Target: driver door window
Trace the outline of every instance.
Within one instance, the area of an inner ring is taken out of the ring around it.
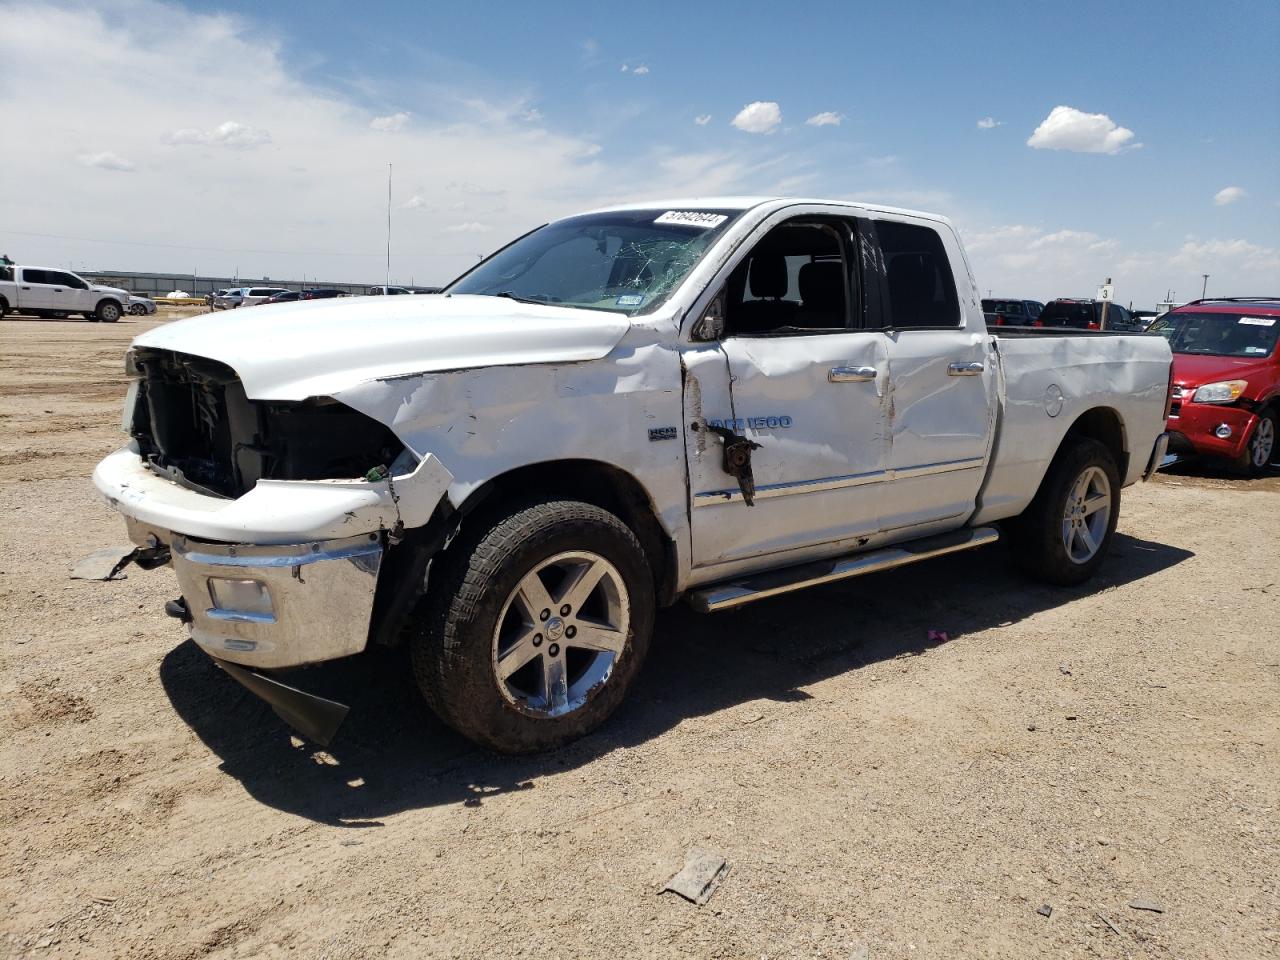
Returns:
[[[769,233],[731,274],[727,288],[726,335],[792,334],[845,329],[849,326],[849,303],[853,285],[846,255],[848,229],[836,224],[820,222],[799,222],[780,226]]]

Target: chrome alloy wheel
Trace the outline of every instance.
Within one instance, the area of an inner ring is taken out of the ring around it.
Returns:
[[[1062,540],[1068,556],[1075,564],[1087,563],[1098,551],[1107,533],[1111,511],[1111,484],[1105,471],[1095,465],[1082,472],[1072,485],[1068,494],[1062,522]]]
[[[586,550],[561,553],[543,561],[522,578],[505,602],[493,637],[493,665],[495,678],[504,698],[522,712],[540,718],[558,718],[580,708],[608,681],[625,646],[630,624],[630,604],[627,589],[619,572],[607,559]]]
[[[1263,415],[1258,421],[1249,445],[1249,452],[1252,465],[1257,468],[1264,468],[1270,463],[1275,447],[1275,422],[1271,417]]]

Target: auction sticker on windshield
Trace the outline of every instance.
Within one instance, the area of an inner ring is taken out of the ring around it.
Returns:
[[[1275,325],[1275,318],[1266,318],[1240,317],[1238,321],[1239,324],[1270,327]]]
[[[660,224],[680,225],[707,228],[714,228],[720,226],[728,219],[727,215],[706,212],[686,211],[666,211],[653,222]]]

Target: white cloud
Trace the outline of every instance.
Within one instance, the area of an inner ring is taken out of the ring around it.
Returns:
[[[868,157],[864,162],[868,167],[877,168],[883,168],[892,166],[897,163],[898,159],[897,155],[886,155],[880,156]]]
[[[989,130],[1004,125],[1004,121],[999,121],[990,116],[978,120],[976,125],[978,129]]]
[[[1106,276],[1114,277],[1118,301],[1149,309],[1171,289],[1183,299],[1199,293],[1202,273],[1211,273],[1214,285],[1226,290],[1266,289],[1280,270],[1280,250],[1241,239],[1185,239],[1176,249],[1131,248],[1116,239],[1085,230],[1065,229],[1046,231],[1036,226],[1014,224],[961,232],[983,296],[990,289],[995,296],[1029,297],[1045,301],[1058,297],[1090,297]]]
[[[646,64],[641,64],[632,70],[633,75],[640,76],[646,75],[650,73],[650,69]]]
[[[627,63],[623,63],[620,68],[620,72],[626,73],[631,69]]]
[[[712,121],[712,114],[703,114],[695,117],[694,119],[694,123],[699,126],[706,126]]]
[[[1130,149],[1140,145],[1128,143],[1135,137],[1133,131],[1119,126],[1107,115],[1085,113],[1072,107],[1059,105],[1055,107],[1027,140],[1027,146],[1038,149],[1068,150],[1074,152],[1116,154],[1128,145]]]
[[[1214,203],[1218,206],[1225,206],[1245,198],[1249,195],[1243,188],[1236,186],[1228,186],[1217,192],[1214,196]]]
[[[541,110],[535,107],[527,109],[521,113],[521,119],[530,123],[539,123],[543,121],[545,117]]]
[[[221,146],[233,149],[248,149],[271,142],[271,136],[267,131],[234,121],[228,120],[209,130],[202,130],[194,128],[184,128],[173,131],[166,136],[165,141],[173,145],[194,145]]]
[[[739,129],[749,133],[764,134],[772,133],[782,123],[782,114],[778,103],[769,101],[757,101],[744,106],[732,120],[732,125]]]
[[[786,155],[778,138],[753,138],[728,150],[689,153],[656,143],[642,149],[610,150],[613,142],[586,135],[560,121],[528,122],[528,91],[492,76],[465,85],[395,77],[363,83],[356,96],[290,65],[268,26],[254,20],[146,0],[5,0],[0,31],[0,90],[5,90],[4,125],[23,131],[24,149],[6,152],[0,184],[0,231],[27,231],[93,239],[72,240],[24,235],[21,243],[28,262],[88,261],[103,269],[199,271],[223,276],[321,277],[327,280],[376,283],[384,276],[386,162],[394,162],[392,278],[423,283],[446,281],[474,262],[477,240],[490,246],[556,217],[605,205],[661,196],[774,193],[781,178],[811,170],[811,159]],[[371,128],[368,103],[414,103],[411,120],[395,135]],[[113,147],[135,170],[104,189],[100,172],[81,165]],[[146,127],[125,145],[120,139],[121,117],[146,118]],[[227,147],[263,139],[252,131],[269,131],[270,147],[234,150]],[[112,108],[108,111],[85,110],[85,90]],[[184,147],[164,142],[165,131],[183,131]]]
[[[824,111],[810,117],[805,121],[807,125],[816,126],[838,126],[842,123],[843,116],[838,113],[830,111]]]
[[[473,221],[456,224],[443,228],[446,233],[459,233],[472,234],[487,233],[493,229],[489,224]]]
[[[110,151],[101,152],[81,154],[76,158],[79,163],[87,167],[92,167],[111,171],[126,172],[131,172],[135,170],[135,163]]]
[[[410,120],[410,113],[403,111],[388,115],[375,117],[371,120],[369,125],[372,130],[383,132],[397,132],[402,131]]]

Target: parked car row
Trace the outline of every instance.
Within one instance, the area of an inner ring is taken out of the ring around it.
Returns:
[[[1046,305],[1034,300],[991,298],[982,300],[982,306],[988,326],[1016,326],[1055,327],[1100,330],[1104,326],[1103,301],[1071,298],[1058,298]],[[1141,332],[1145,322],[1120,305],[1110,301],[1106,309],[1105,328],[1113,331]]]

